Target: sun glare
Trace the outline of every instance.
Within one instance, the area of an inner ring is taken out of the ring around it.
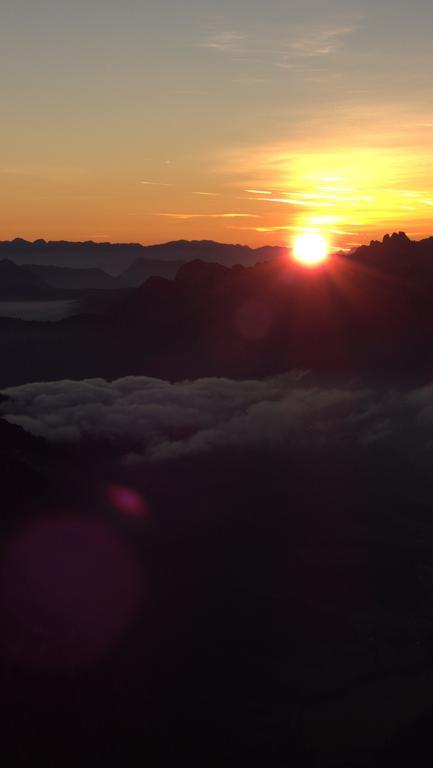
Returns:
[[[321,234],[301,234],[296,238],[294,248],[294,257],[297,261],[306,266],[313,267],[322,263],[327,259],[329,251],[327,241]]]

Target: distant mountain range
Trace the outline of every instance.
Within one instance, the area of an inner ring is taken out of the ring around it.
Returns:
[[[112,275],[120,275],[139,260],[154,261],[153,268],[157,268],[157,262],[184,262],[199,258],[204,261],[218,262],[228,266],[239,264],[246,266],[252,266],[256,263],[282,256],[288,249],[269,246],[255,249],[242,245],[221,244],[213,241],[187,241],[183,240],[148,246],[135,243],[121,244],[86,242],[46,241],[41,239],[31,242],[17,238],[11,241],[0,241],[0,259],[7,258],[20,265],[27,264],[87,269],[94,268],[102,269]]]
[[[42,240],[31,242],[19,239],[0,243],[0,300],[37,300],[64,297],[63,291],[84,291],[119,290],[139,287],[150,277],[160,277],[174,279],[178,270],[183,264],[199,258],[205,262],[216,262],[230,267],[237,263],[246,266],[281,257],[287,249],[268,247],[252,249],[247,246],[229,245],[208,241],[180,241],[152,246],[132,244],[49,242]]]
[[[175,380],[204,376],[263,377],[294,369],[307,369],[330,375],[342,370],[386,376],[398,370],[400,376],[433,376],[431,350],[433,343],[433,238],[414,244],[402,232],[348,254],[336,254],[328,263],[311,271],[284,257],[262,262],[253,267],[226,266],[197,259],[179,266],[174,280],[158,276],[149,277],[139,288],[97,292],[104,301],[97,311],[91,301],[84,305],[87,313],[52,324],[0,319],[0,341],[2,360],[0,386],[28,381],[101,376],[109,379],[131,374],[143,374]],[[42,292],[41,277],[7,262],[3,269],[24,274]]]
[[[40,239],[33,243],[18,239],[0,243],[0,300],[53,298],[65,291],[90,291],[130,289],[140,287],[149,277],[158,277],[173,280],[181,267],[186,263],[199,260],[205,263],[216,263],[226,267],[238,265],[246,267],[287,257],[288,249],[268,246],[258,249],[209,241],[180,241],[152,246],[144,246],[133,244],[120,245],[88,243],[46,242]],[[393,275],[396,278],[412,281],[433,281],[433,237],[415,243],[402,232],[384,236],[383,241],[372,241],[370,245],[360,247],[349,254],[339,253],[340,257]],[[127,264],[126,268],[115,275],[109,272],[116,262],[118,268]],[[90,265],[97,261],[101,266]],[[8,256],[1,261],[2,254]],[[24,272],[19,271],[20,264]]]

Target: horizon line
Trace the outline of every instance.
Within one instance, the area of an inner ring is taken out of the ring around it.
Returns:
[[[266,243],[259,246],[253,246],[238,242],[226,242],[210,239],[188,239],[182,238],[146,244],[139,241],[114,241],[106,240],[98,241],[90,239],[86,240],[49,239],[39,238],[31,240],[17,236],[8,240],[0,240],[0,246],[17,243],[23,243],[33,246],[37,244],[43,245],[58,244],[74,245],[117,246],[124,246],[146,248],[150,248],[178,244],[211,244],[232,247],[239,247],[255,251],[262,250],[266,248],[291,250],[292,245],[273,245]],[[404,230],[394,231],[391,233],[387,232],[382,236],[382,240],[393,235],[406,235],[411,242],[421,242],[433,236],[433,234],[416,240],[409,237]],[[382,242],[374,239],[364,243],[364,242],[353,248],[354,250],[365,245],[369,245],[373,242]],[[343,250],[342,248],[337,248],[335,252]]]

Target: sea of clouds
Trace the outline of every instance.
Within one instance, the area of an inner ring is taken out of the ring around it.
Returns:
[[[174,383],[147,377],[127,377],[111,382],[100,379],[35,383],[9,388],[2,392],[8,398],[1,404],[0,413],[10,422],[21,426],[30,433],[58,443],[71,443],[90,438],[104,440],[114,445],[127,443],[134,446],[128,460],[166,460],[226,447],[251,448],[277,448],[281,445],[339,445],[359,443],[365,446],[376,444],[403,445],[409,450],[427,452],[433,449],[433,384],[413,389],[393,389],[350,382],[340,386],[318,385],[308,374],[297,372],[262,380],[231,380],[223,378],[210,378]]]

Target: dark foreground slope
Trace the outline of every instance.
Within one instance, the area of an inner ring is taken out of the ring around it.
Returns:
[[[227,445],[166,461],[124,461],[125,447],[107,440],[83,440],[74,447],[50,446],[0,421],[0,456],[3,464],[0,577],[0,688],[2,756],[9,767],[39,761],[52,766],[184,765],[334,768],[338,766],[431,765],[433,617],[432,609],[433,533],[431,522],[432,481],[429,462],[421,462],[401,444],[368,443],[315,446],[287,441],[272,450],[264,443],[240,449]]]
[[[426,276],[433,260],[432,243],[412,244],[401,235],[382,244],[362,249],[351,257],[335,256],[325,266],[312,270],[296,267],[289,259],[275,260],[249,268],[238,266],[231,267],[198,261],[182,265],[174,280],[151,278],[103,317],[83,316],[53,324],[0,322],[1,385],[33,380],[98,376],[113,378],[131,373],[152,375],[172,379],[212,375],[243,377],[271,375],[295,368],[305,368],[331,375],[342,372],[429,377],[432,371],[431,348],[433,341],[433,283]],[[409,267],[401,268],[402,254]],[[422,249],[422,259],[413,256]]]

